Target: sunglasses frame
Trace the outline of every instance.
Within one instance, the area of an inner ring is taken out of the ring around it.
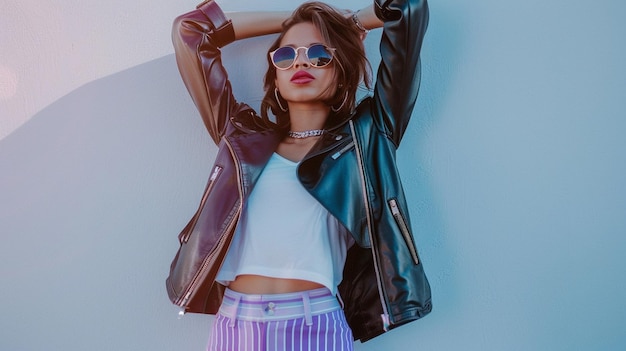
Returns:
[[[319,43],[315,43],[307,47],[301,46],[302,47],[284,46],[280,47],[275,50],[270,52],[270,60],[275,68],[281,70],[287,70],[293,67],[300,53],[300,49],[305,49],[304,54],[309,64],[313,67],[318,68],[322,68],[327,66],[333,61],[335,54],[336,48],[332,48],[325,45]],[[319,66],[313,64],[308,55],[309,50],[310,48],[318,45],[321,46],[331,54],[330,59],[325,65]],[[274,54],[279,50],[284,48],[289,48],[294,50],[295,54],[293,59],[291,63],[288,67],[282,68],[277,66],[274,60]]]

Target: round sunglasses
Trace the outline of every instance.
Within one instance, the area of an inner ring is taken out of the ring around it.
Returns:
[[[295,62],[300,49],[304,49],[305,56],[310,64],[314,67],[319,68],[324,67],[331,63],[334,55],[335,48],[330,48],[321,44],[314,44],[307,47],[297,47],[287,46],[281,47],[269,53],[272,63],[277,69],[286,70],[292,67]]]

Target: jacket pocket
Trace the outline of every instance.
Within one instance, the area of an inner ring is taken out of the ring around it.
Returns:
[[[405,241],[406,245],[413,260],[414,264],[419,264],[419,260],[417,250],[414,243],[413,239],[406,221],[399,207],[396,199],[393,198],[387,201],[390,208],[392,214],[396,222]]]
[[[181,234],[179,238],[180,243],[186,243],[189,239],[194,229],[199,216],[201,212],[204,207],[209,194],[210,194],[219,176],[223,170],[223,166],[215,165],[211,174],[208,181],[200,203],[199,207],[191,221],[186,228]]]

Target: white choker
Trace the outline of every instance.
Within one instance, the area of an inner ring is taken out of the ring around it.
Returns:
[[[298,132],[293,131],[289,131],[288,134],[289,137],[297,139],[301,139],[316,136],[320,136],[326,132],[324,129],[317,129],[315,130],[298,131]]]

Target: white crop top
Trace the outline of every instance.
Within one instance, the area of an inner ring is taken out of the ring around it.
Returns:
[[[347,230],[313,197],[306,191],[297,178],[296,169],[298,164],[274,153],[259,178],[245,205],[243,213],[233,238],[231,246],[218,273],[216,280],[226,286],[240,274],[251,274],[278,278],[307,280],[321,284],[336,294],[337,286],[342,281],[342,274],[348,247],[354,242]]]

